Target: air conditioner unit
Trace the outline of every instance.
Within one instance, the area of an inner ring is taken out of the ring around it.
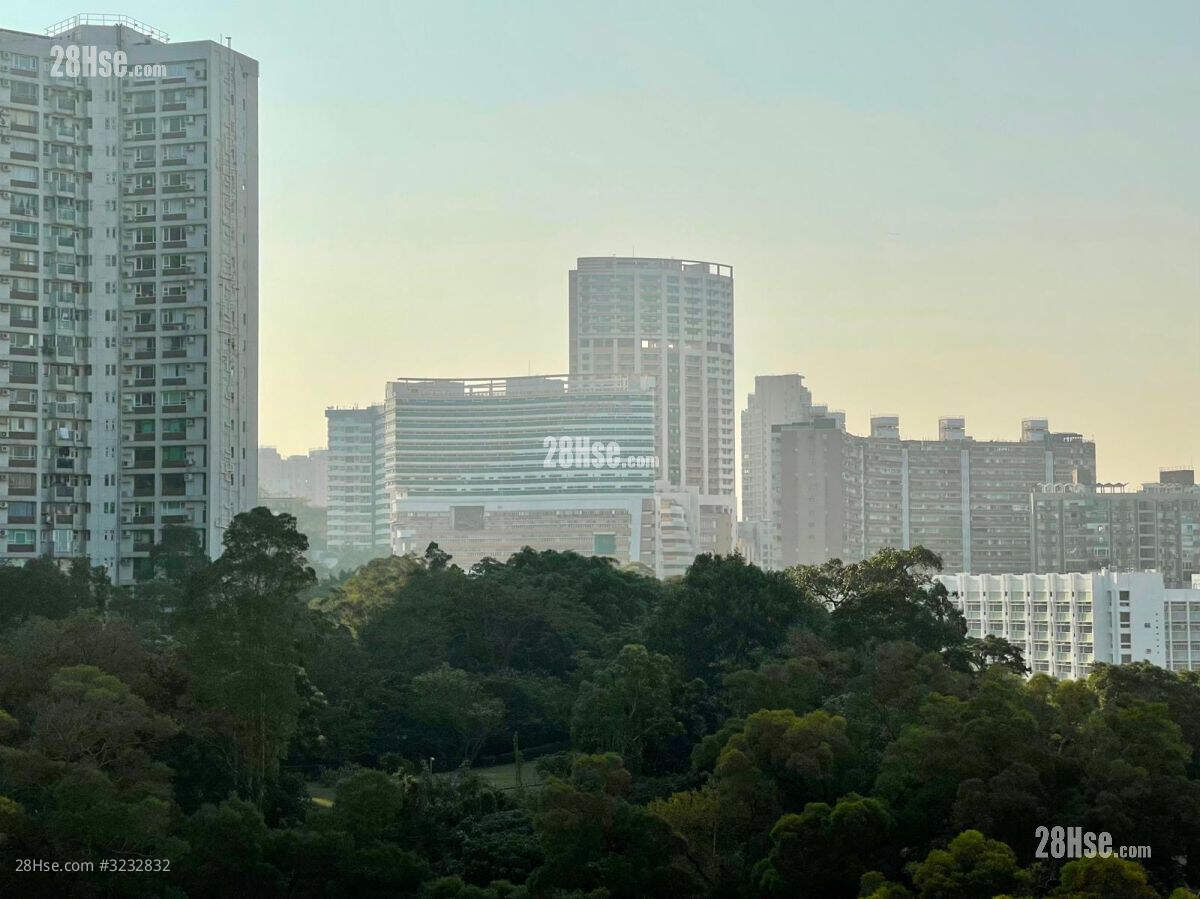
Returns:
[[[8,532],[4,529],[0,529],[0,537],[6,537]]]
[[[7,509],[8,505],[9,504],[5,501],[0,501],[0,509]]]
[[[5,431],[1,432],[0,433],[0,439],[5,439],[9,437],[9,432]]]

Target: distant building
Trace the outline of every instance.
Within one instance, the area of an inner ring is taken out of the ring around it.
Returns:
[[[679,502],[669,501],[672,522],[680,509],[693,508],[699,519],[686,525],[701,552],[732,552],[735,512],[734,385],[734,288],[732,268],[722,264],[671,259],[630,257],[583,257],[569,274],[569,354],[571,375],[647,377],[653,378],[656,452],[662,464],[660,475],[667,491],[674,491]]]
[[[963,418],[942,418],[937,440],[902,440],[895,415],[872,418],[870,437],[847,434],[842,418],[828,415],[772,426],[772,523],[775,547],[770,556],[777,566],[820,563],[829,558],[860,560],[886,547],[925,546],[942,556],[947,569],[991,573],[1033,569],[1028,508],[1030,494],[1049,479],[1091,481],[1095,475],[1095,445],[1077,433],[1051,433],[1044,419],[1026,420],[1020,441],[978,441],[968,436]]]
[[[574,550],[583,554],[612,556],[622,562],[647,560],[649,530],[643,527],[644,504],[654,495],[653,396],[649,383],[622,377],[597,378],[535,377],[473,380],[408,379],[389,382],[384,407],[383,480],[391,506],[392,549],[396,552],[422,552],[432,540],[466,566],[488,556],[502,559],[528,545],[538,549]],[[609,443],[620,450],[622,461],[605,455]],[[622,460],[644,459],[644,467],[627,467]]]
[[[258,454],[260,499],[275,497],[286,497],[300,499],[315,507],[324,508],[328,505],[328,449],[313,449],[307,454],[298,454],[282,457],[276,447],[259,447]]]
[[[746,408],[741,412],[741,490],[742,514],[738,526],[738,548],[748,560],[764,568],[780,568],[774,553],[777,545],[772,514],[772,504],[776,489],[771,461],[773,428],[777,425],[812,421],[816,417],[831,417],[826,405],[813,406],[811,394],[799,374],[756,376],[754,392],[748,395]],[[844,428],[844,416],[835,412],[831,418]]]
[[[699,491],[674,488],[661,481],[655,451],[655,397],[652,378],[553,375],[487,379],[400,379],[388,383],[383,404],[361,410],[329,410],[329,551],[342,549],[421,553],[433,541],[465,568],[487,557],[504,559],[525,546],[612,557],[621,563],[643,563],[661,577],[682,573],[698,551]]]
[[[388,555],[390,551],[390,534],[387,524],[387,507],[383,492],[379,456],[382,447],[381,406],[370,406],[365,408],[331,408],[326,411],[328,442],[327,474],[328,494],[327,517],[327,546],[331,553],[361,552]]]
[[[1175,671],[1200,669],[1200,589],[1165,589],[1162,576],[1155,572],[1099,572],[1083,573],[976,575],[941,575],[937,578],[950,592],[952,602],[965,614],[970,637],[993,635],[1007,639],[1021,649],[1031,673],[1043,673],[1060,678],[1086,678],[1096,663],[1121,664],[1144,661]]]
[[[1031,495],[1032,571],[1089,571],[1104,568],[1123,570],[1158,570],[1169,588],[1185,588],[1200,571],[1200,493],[1191,470],[1184,469],[1162,472],[1158,483],[1144,485],[1141,490],[1125,492],[1124,485],[1097,485],[1089,483],[1046,483]]]

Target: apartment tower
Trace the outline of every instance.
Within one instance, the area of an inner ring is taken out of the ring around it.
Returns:
[[[170,43],[164,33],[122,16],[77,16],[37,34],[0,30],[0,535],[0,562],[11,563],[39,556],[87,557],[124,584],[147,573],[148,552],[168,524],[196,529],[209,555],[220,554],[223,529],[235,514],[254,505],[257,494],[258,271],[257,62],[212,41]],[[124,51],[130,70],[123,75],[57,66],[54,47],[79,48],[85,63],[90,53]]]
[[[571,376],[649,376],[655,380],[655,448],[660,461],[660,516],[664,522],[683,523],[693,545],[681,553],[730,552],[733,544],[735,458],[734,437],[734,291],[732,268],[722,264],[671,259],[627,257],[583,257],[569,274],[569,366]],[[688,509],[694,507],[698,513],[688,521]]]

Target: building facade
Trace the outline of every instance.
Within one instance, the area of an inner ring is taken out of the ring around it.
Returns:
[[[653,377],[655,404],[655,450],[661,462],[660,480],[677,497],[668,504],[677,509],[690,507],[689,493],[696,493],[698,520],[688,526],[697,541],[696,552],[732,552],[735,511],[733,272],[730,266],[713,263],[637,257],[584,257],[569,274],[569,366],[571,375]]]
[[[257,62],[213,41],[169,43],[166,35],[123,17],[79,16],[48,29],[46,36],[0,30],[0,528],[0,562],[11,563],[42,555],[89,558],[123,584],[146,574],[148,552],[168,524],[196,529],[209,555],[220,555],[223,529],[235,514],[253,506],[257,498],[258,264]],[[52,72],[54,44],[124,51],[130,66],[150,67],[125,77]]]
[[[315,507],[324,508],[328,502],[328,449],[314,449],[306,454],[295,454],[283,458],[275,447],[259,447],[258,455],[259,485],[260,498],[293,498],[301,500]]]
[[[1163,577],[1156,572],[1114,572],[1106,571],[1064,574],[942,575],[937,577],[966,618],[970,637],[993,635],[1007,639],[1021,649],[1031,673],[1042,673],[1061,678],[1086,678],[1096,663],[1121,664],[1144,661],[1176,671],[1200,668],[1200,590],[1164,588]]]
[[[1085,483],[1046,483],[1030,496],[1032,554],[1032,571],[1089,571],[1101,568],[1132,570],[1155,570],[1161,573],[1168,588],[1185,588],[1200,571],[1200,491],[1190,470],[1163,472],[1158,483],[1146,484],[1138,491],[1125,491],[1125,485],[1097,485]]]
[[[330,553],[375,553],[387,556],[390,552],[390,533],[387,522],[387,506],[382,484],[382,406],[371,406],[363,408],[331,408],[326,410],[327,430],[327,487],[328,493],[326,542]]]
[[[781,566],[819,563],[833,557],[859,561],[886,547],[924,546],[942,555],[946,568],[983,573],[1033,570],[1030,535],[1029,495],[1052,474],[1060,480],[1095,480],[1095,445],[1077,433],[1051,433],[1044,420],[1026,420],[1020,441],[978,441],[968,436],[963,418],[941,419],[938,440],[906,440],[901,438],[896,416],[874,417],[869,437],[847,434],[841,417],[824,415],[808,421],[772,426],[774,560]]]
[[[654,405],[649,380],[620,377],[584,378],[536,376],[473,380],[405,379],[388,383],[384,411],[383,486],[391,504],[392,549],[395,553],[421,552],[434,541],[464,566],[486,557],[505,558],[525,546],[615,557],[622,562],[645,561],[649,534],[642,524],[645,504],[653,495]],[[639,459],[643,465],[624,464]]]
[[[764,568],[779,568],[779,561],[774,555],[777,544],[772,513],[772,502],[776,491],[771,460],[773,429],[777,425],[812,421],[816,418],[828,418],[844,430],[844,414],[836,412],[831,414],[825,405],[813,405],[811,393],[799,374],[756,376],[754,392],[748,395],[746,408],[741,413],[741,490],[742,513],[738,526],[738,548],[748,560]]]
[[[655,392],[649,377],[551,375],[484,379],[399,379],[388,384],[383,404],[365,409],[329,410],[329,550],[420,554],[434,541],[465,568],[487,557],[504,559],[526,546],[612,557],[620,563],[642,563],[661,577],[681,573],[695,556],[699,492],[672,490],[660,481],[655,452]]]

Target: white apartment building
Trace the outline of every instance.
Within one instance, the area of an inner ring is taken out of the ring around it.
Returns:
[[[583,257],[569,274],[569,367],[571,375],[652,377],[655,396],[655,448],[662,465],[660,476],[666,490],[673,491],[670,518],[674,522],[692,506],[690,494],[695,491],[697,520],[684,528],[695,536],[695,552],[732,552],[735,508],[733,272],[729,265],[673,259],[628,257]]]
[[[144,573],[147,554],[167,524],[197,529],[209,554],[220,554],[223,528],[235,514],[254,505],[257,496],[258,262],[257,62],[213,41],[170,43],[164,33],[122,16],[77,16],[37,34],[0,29],[0,564],[41,556],[88,557],[124,584]],[[54,46],[125,52],[129,66],[154,66],[145,77],[117,77],[84,70],[77,78],[52,70]]]
[[[966,618],[970,637],[993,635],[1007,639],[1022,650],[1031,673],[1044,673],[1060,678],[1086,678],[1095,663],[1120,664],[1144,661],[1176,671],[1200,669],[1200,589],[1164,589],[1162,575],[1156,572],[1112,572],[1108,570],[1088,573],[979,575],[965,574],[937,576]]]

